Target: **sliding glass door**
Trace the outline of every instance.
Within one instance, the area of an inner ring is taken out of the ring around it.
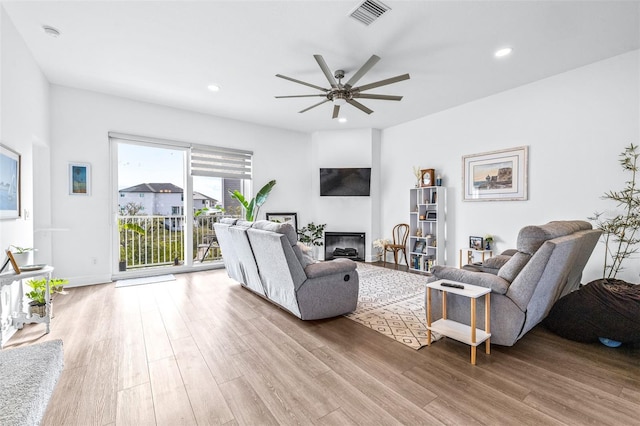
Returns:
[[[229,190],[238,190],[249,197],[252,153],[224,148],[191,145],[183,143],[122,135],[114,136],[110,134],[113,163],[114,210],[115,221],[113,233],[113,274],[129,274],[146,275],[146,271],[161,269],[183,270],[187,267],[212,267],[222,263],[222,254],[215,234],[214,223],[225,217],[239,217],[242,211],[238,202],[229,196]]]

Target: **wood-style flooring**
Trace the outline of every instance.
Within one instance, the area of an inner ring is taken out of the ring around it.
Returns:
[[[236,284],[221,270],[176,275],[177,281],[115,289],[114,284],[70,288],[67,295],[56,295],[51,333],[43,336],[44,325],[28,325],[13,336],[6,348],[60,338],[64,340],[65,366],[47,410],[43,425],[272,425],[276,424],[325,425],[458,424],[545,425],[549,424],[640,425],[640,347],[623,346],[614,350],[599,344],[581,344],[563,339],[538,326],[512,347],[492,346],[491,356],[479,349],[476,367],[469,364],[469,346],[445,338],[418,352],[344,317],[320,321],[303,322]]]

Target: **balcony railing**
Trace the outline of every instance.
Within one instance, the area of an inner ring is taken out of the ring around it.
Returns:
[[[185,216],[152,216],[118,216],[120,251],[120,270],[135,268],[160,266],[183,263],[185,259],[184,246],[185,236],[184,232],[187,228],[185,222]],[[195,263],[203,263],[221,260],[222,256],[215,234],[213,224],[223,217],[219,215],[202,215],[193,219],[192,232],[193,230],[192,246],[188,253]]]

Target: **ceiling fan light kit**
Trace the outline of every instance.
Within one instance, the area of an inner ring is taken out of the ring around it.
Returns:
[[[325,88],[279,74],[275,75],[277,77],[313,88],[322,92],[318,94],[302,95],[275,96],[279,98],[318,97],[325,97],[326,99],[300,111],[302,113],[330,101],[334,104],[332,116],[335,120],[339,115],[340,107],[347,103],[359,109],[367,114],[371,114],[374,111],[354,99],[367,99],[400,101],[403,96],[373,94],[361,93],[364,91],[406,80],[410,78],[409,74],[405,74],[371,83],[357,87],[353,87],[381,58],[374,55],[343,85],[342,80],[345,76],[345,72],[340,69],[332,73],[321,55],[316,54],[314,57],[330,85],[330,88]]]

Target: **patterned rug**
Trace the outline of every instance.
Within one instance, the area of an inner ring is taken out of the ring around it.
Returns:
[[[358,305],[356,311],[344,316],[416,350],[427,345],[426,313],[425,306],[425,290],[428,278],[424,276],[375,266],[360,262],[357,268],[359,275],[360,284]],[[432,342],[437,340],[442,336],[432,333]]]

